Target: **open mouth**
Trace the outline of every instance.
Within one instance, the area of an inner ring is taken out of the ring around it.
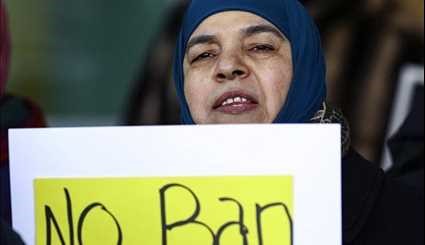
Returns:
[[[219,97],[214,104],[213,109],[227,114],[241,114],[250,111],[254,110],[258,105],[258,101],[252,96],[244,92],[238,91],[234,91],[232,92],[228,92]]]

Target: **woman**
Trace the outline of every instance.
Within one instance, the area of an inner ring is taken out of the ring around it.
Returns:
[[[326,104],[325,63],[318,33],[313,22],[299,2],[295,0],[193,0],[187,11],[177,43],[174,66],[174,77],[181,106],[181,116],[183,124],[251,123],[340,123],[343,127],[343,227],[344,245],[408,244],[423,244],[423,198],[405,189],[385,176],[383,172],[350,149],[349,127],[341,114]]]

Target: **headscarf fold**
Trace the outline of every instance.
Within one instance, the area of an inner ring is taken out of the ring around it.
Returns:
[[[318,30],[313,21],[303,6],[296,0],[193,0],[187,10],[177,42],[174,61],[174,79],[181,107],[181,120],[183,124],[194,124],[184,93],[184,85],[183,62],[186,50],[186,47],[190,37],[199,25],[207,18],[218,13],[228,11],[243,11],[255,14],[267,20],[276,26],[289,40],[291,44],[293,63],[293,80],[286,101],[273,123],[305,123],[309,122],[320,108],[326,97],[326,67],[319,34]]]
[[[8,73],[9,66],[10,46],[10,38],[8,29],[7,25],[7,21],[6,10],[4,5],[3,0],[0,0],[0,97],[2,96],[5,90]]]

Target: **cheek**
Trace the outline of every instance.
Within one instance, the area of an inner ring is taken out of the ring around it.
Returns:
[[[266,99],[267,109],[270,115],[274,118],[281,109],[285,103],[288,92],[291,85],[293,75],[292,64],[289,58],[278,62],[273,63],[268,65],[266,71],[264,75],[264,85],[263,87]]]
[[[276,74],[274,87],[275,91],[279,96],[281,102],[285,102],[284,101],[291,85],[293,76],[292,66],[284,66],[286,67],[282,69],[280,69],[278,74]]]
[[[190,109],[192,109],[194,106],[199,104],[200,93],[201,95],[202,93],[202,91],[200,86],[197,86],[196,77],[194,77],[190,75],[186,75],[185,78],[185,83],[184,87],[186,99]]]
[[[185,83],[184,90],[189,109],[195,122],[199,122],[203,118],[205,117],[208,99],[208,95],[210,94],[209,89],[203,78],[203,76],[199,76],[195,73],[189,73],[186,75],[185,73]]]

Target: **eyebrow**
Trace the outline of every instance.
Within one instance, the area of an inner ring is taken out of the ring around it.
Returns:
[[[248,27],[244,29],[241,31],[244,36],[248,37],[259,34],[264,33],[271,33],[278,37],[279,38],[285,41],[287,40],[281,32],[274,27],[270,25],[264,24],[260,24],[262,25],[257,25]],[[188,51],[193,47],[197,45],[215,43],[213,42],[218,42],[217,37],[214,35],[200,35],[194,37],[190,39],[187,45],[186,50]]]
[[[279,38],[283,39],[285,41],[287,40],[283,34],[278,30],[274,27],[270,25],[265,24],[261,24],[259,25],[252,26],[245,28],[247,29],[242,30],[242,33],[247,37],[263,33],[271,33],[278,37]]]
[[[206,44],[210,43],[217,42],[217,37],[214,35],[199,35],[194,37],[188,42],[186,50],[188,50],[194,46],[202,44]]]

